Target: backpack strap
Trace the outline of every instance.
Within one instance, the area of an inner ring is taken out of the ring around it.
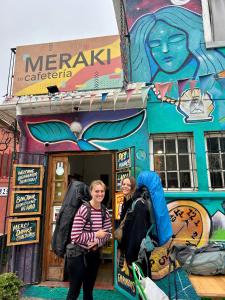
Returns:
[[[102,219],[102,228],[103,228],[106,217],[106,206],[105,205],[101,203],[101,207]]]
[[[91,206],[89,201],[83,201],[83,205],[85,205],[87,209],[87,215],[84,226],[85,228],[87,224],[90,223],[90,232],[92,232],[92,225],[93,223],[91,219]]]
[[[89,201],[83,201],[83,205],[85,205],[87,209],[87,215],[86,220],[84,226],[85,227],[89,222],[90,224],[90,231],[92,231],[93,220],[92,222],[91,217],[91,206]],[[102,227],[103,227],[106,217],[106,206],[102,204],[101,203],[101,207],[102,221]]]

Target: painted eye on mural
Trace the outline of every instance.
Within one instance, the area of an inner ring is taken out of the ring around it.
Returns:
[[[168,42],[171,43],[176,43],[182,41],[186,39],[186,36],[183,34],[175,34],[177,35],[173,35],[168,38]]]
[[[211,221],[208,213],[203,206],[198,203],[194,201],[188,200],[182,200],[180,201],[174,201],[168,204],[168,208],[172,224],[173,232],[173,238],[163,247],[157,248],[156,247],[151,256],[150,261],[152,268],[152,274],[153,278],[158,279],[162,278],[168,273],[169,267],[168,257],[169,255],[169,249],[175,244],[194,244],[200,247],[207,243],[209,239],[210,228],[211,226]]]

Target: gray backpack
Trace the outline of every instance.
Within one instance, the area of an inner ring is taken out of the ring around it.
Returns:
[[[206,275],[225,274],[225,242],[212,242],[198,249],[195,245],[174,245],[171,250],[170,255],[170,260],[174,263],[176,259],[182,268],[191,274],[202,275]]]

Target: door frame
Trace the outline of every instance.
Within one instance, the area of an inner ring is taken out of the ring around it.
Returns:
[[[44,243],[43,249],[42,274],[42,281],[49,280],[47,279],[48,269],[48,254],[50,250],[51,242],[51,236],[52,238],[51,231],[51,210],[53,203],[51,200],[51,196],[53,192],[52,187],[52,182],[54,177],[53,170],[54,170],[53,166],[53,162],[55,158],[64,158],[74,156],[94,156],[92,157],[98,156],[111,155],[111,159],[112,165],[111,164],[112,174],[112,185],[111,189],[112,189],[111,193],[112,197],[112,232],[114,232],[114,227],[115,205],[115,172],[116,168],[115,163],[116,151],[102,150],[100,151],[74,151],[72,152],[68,151],[60,152],[48,153],[48,164],[47,168],[48,170],[47,175],[46,200],[45,212],[44,235],[43,239]],[[113,244],[112,265],[113,279],[114,277],[114,241]]]

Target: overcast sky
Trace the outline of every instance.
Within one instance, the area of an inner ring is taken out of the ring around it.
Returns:
[[[6,93],[7,87],[8,73],[10,61],[10,49],[20,45],[37,44],[41,43],[63,41],[82,38],[118,34],[118,32],[112,0],[8,0],[6,1],[1,1],[0,18],[0,100]]]

